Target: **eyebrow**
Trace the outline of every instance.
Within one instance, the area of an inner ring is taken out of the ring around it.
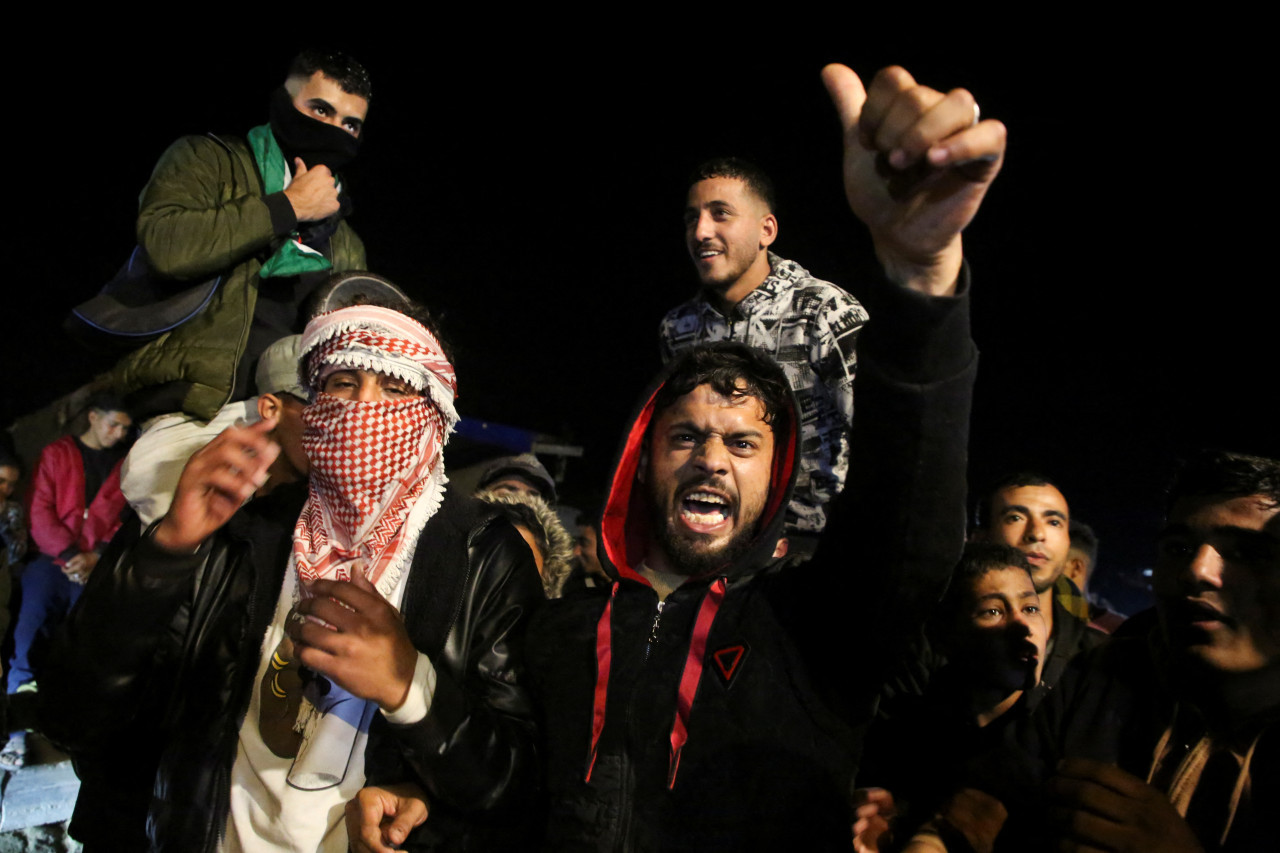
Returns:
[[[672,423],[668,428],[668,434],[674,431],[691,432],[704,436],[712,432],[690,421],[685,420]],[[764,432],[756,430],[741,430],[725,434],[725,440],[729,440],[745,438],[764,438]]]
[[[1210,536],[1219,536],[1236,537],[1249,541],[1274,545],[1280,544],[1280,539],[1265,530],[1257,530],[1231,525],[1219,525],[1208,529],[1206,539]],[[1158,539],[1162,540],[1174,536],[1193,536],[1197,533],[1186,523],[1180,522],[1168,525],[1160,532]]]
[[[687,214],[694,213],[706,208],[713,206],[721,206],[732,212],[736,212],[737,208],[731,203],[727,201],[719,199],[713,199],[700,206],[686,205],[684,213]]]
[[[1000,511],[1000,515],[1010,512],[1020,512],[1026,515],[1034,514],[1024,505],[1005,505]],[[1055,509],[1048,509],[1041,514],[1046,517],[1055,517],[1067,520],[1066,514],[1059,510]]]

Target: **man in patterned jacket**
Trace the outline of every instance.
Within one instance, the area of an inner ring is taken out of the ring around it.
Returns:
[[[778,234],[772,181],[758,167],[735,157],[707,161],[694,172],[685,211],[686,243],[703,288],[693,299],[666,313],[659,330],[664,363],[678,351],[708,341],[737,340],[768,352],[782,365],[799,402],[802,419],[801,456],[796,487],[787,511],[786,528],[795,551],[806,533],[815,539],[826,524],[826,505],[841,491],[848,468],[857,336],[868,315],[858,301],[837,286],[813,277],[804,268],[767,250]]]

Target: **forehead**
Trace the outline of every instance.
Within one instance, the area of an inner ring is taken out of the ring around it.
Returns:
[[[320,99],[326,101],[334,107],[342,117],[352,117],[363,120],[367,114],[368,102],[365,98],[344,91],[337,82],[317,70],[302,85],[294,97],[295,102],[305,102],[314,99]]]
[[[677,423],[688,423],[700,426],[717,427],[721,432],[732,428],[736,431],[753,431],[771,435],[773,429],[764,419],[765,411],[763,403],[754,396],[741,396],[729,397],[721,394],[708,385],[704,383],[676,400],[658,416],[656,423],[660,426]]]
[[[701,208],[716,202],[722,202],[737,207],[762,206],[763,202],[754,195],[742,179],[730,177],[714,177],[701,180],[691,186],[687,198],[687,206],[693,208]]]
[[[127,413],[120,411],[102,411],[94,410],[92,413],[96,415],[103,421],[111,425],[128,424],[131,422],[131,418]]]
[[[0,465],[0,481],[13,481],[18,479],[20,475],[17,467],[10,465]]]
[[[1038,514],[1053,512],[1059,513],[1064,517],[1068,517],[1068,506],[1065,498],[1057,488],[1051,485],[1027,486],[1009,486],[998,491],[992,498],[992,514],[999,514],[1012,506],[1026,507],[1028,511]]]
[[[1036,595],[1031,577],[1024,569],[1012,566],[988,571],[970,582],[970,599],[976,601],[988,596],[998,595],[1013,600]]]
[[[1236,528],[1267,533],[1273,538],[1280,540],[1280,506],[1273,504],[1265,496],[1255,495],[1251,496],[1224,497],[1218,496],[1181,498],[1176,501],[1169,516],[1169,524],[1183,526],[1196,530],[1210,530],[1218,528]]]

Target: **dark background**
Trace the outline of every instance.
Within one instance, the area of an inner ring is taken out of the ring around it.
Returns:
[[[297,48],[313,42],[345,45],[372,73],[374,92],[361,159],[346,175],[372,268],[402,284],[437,311],[457,348],[462,414],[537,429],[585,446],[586,456],[570,465],[565,497],[585,507],[600,490],[632,399],[657,367],[656,324],[664,311],[693,293],[696,281],[683,246],[681,212],[688,171],[707,156],[731,152],[757,160],[780,187],[778,252],[854,292],[869,257],[869,239],[842,199],[838,129],[817,72],[827,61],[844,61],[868,80],[878,67],[897,62],[937,89],[964,86],[1011,131],[1006,166],[964,241],[973,272],[975,333],[982,355],[971,455],[974,484],[1027,464],[1058,478],[1075,514],[1098,528],[1104,570],[1140,572],[1159,521],[1160,491],[1178,451],[1206,443],[1280,456],[1272,412],[1276,401],[1273,283],[1261,228],[1223,189],[1249,188],[1260,172],[1231,138],[1201,131],[1214,106],[1181,59],[1182,46],[1064,26],[1021,40],[958,24],[923,34],[841,20],[723,32],[723,9],[656,29],[642,19],[584,39],[593,22],[543,17],[428,29],[391,19],[344,31],[316,25],[272,44],[265,32],[288,31],[285,22],[213,22],[138,46],[82,34],[40,54],[24,67],[30,87],[13,84],[22,122],[10,137],[8,374],[0,423],[47,403],[109,366],[70,343],[58,328],[68,309],[105,284],[132,249],[137,196],[162,150],[178,135],[210,131],[238,134],[266,120],[266,100]]]

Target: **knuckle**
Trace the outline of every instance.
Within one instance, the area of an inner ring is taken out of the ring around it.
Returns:
[[[915,82],[904,67],[897,65],[892,65],[879,70],[872,83],[880,82],[894,88],[905,88]]]
[[[971,110],[976,102],[973,96],[967,89],[961,88],[957,88],[949,91],[946,97],[960,106]]]
[[[922,86],[915,86],[902,92],[899,97],[909,108],[913,113],[918,114],[925,112],[939,100],[939,94],[933,90]]]

